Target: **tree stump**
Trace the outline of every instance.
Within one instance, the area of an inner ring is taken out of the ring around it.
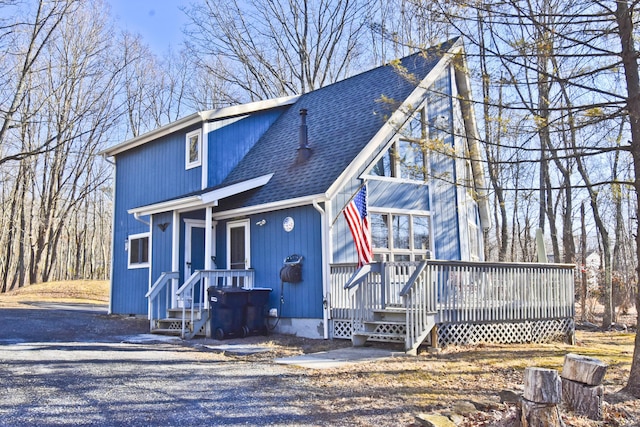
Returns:
[[[601,384],[608,366],[604,363],[597,359],[573,354],[566,354],[562,372],[562,394],[563,400],[567,407],[579,415],[583,415],[594,420],[602,420],[603,388]]]
[[[524,393],[522,403],[522,409],[521,422],[523,427],[557,427],[564,426],[559,413],[558,406],[562,399],[562,384],[558,373],[556,370],[541,368],[526,368],[524,376]]]
[[[597,359],[570,353],[565,356],[562,372],[562,378],[592,386],[601,384],[606,372],[608,365]]]

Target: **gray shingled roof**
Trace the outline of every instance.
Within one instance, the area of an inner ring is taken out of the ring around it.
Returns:
[[[270,182],[263,187],[223,201],[220,207],[226,209],[252,206],[312,195],[325,193],[342,172],[375,135],[392,112],[388,103],[380,102],[382,95],[401,103],[416,89],[416,83],[400,75],[393,66],[386,65],[302,95],[268,130],[227,177],[222,184],[246,180],[270,173],[275,173]],[[454,39],[444,44],[428,49],[425,54],[418,53],[402,59],[400,64],[420,81],[427,75],[458,39]],[[312,152],[311,157],[305,162],[297,162],[298,155],[300,118],[299,111],[307,108],[308,139]]]

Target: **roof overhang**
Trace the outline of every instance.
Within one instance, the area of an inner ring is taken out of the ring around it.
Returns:
[[[300,95],[295,95],[254,102],[195,113],[139,136],[128,140],[101,151],[100,154],[104,156],[114,156],[130,149],[134,148],[161,137],[187,128],[202,123],[251,113],[293,104],[297,101]]]
[[[138,216],[144,216],[171,211],[185,211],[217,205],[219,200],[229,197],[266,185],[274,174],[269,174],[244,181],[205,191],[200,194],[179,198],[131,209],[126,212]]]

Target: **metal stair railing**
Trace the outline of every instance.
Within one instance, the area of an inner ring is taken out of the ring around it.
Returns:
[[[179,272],[163,272],[152,286],[145,296],[148,300],[149,308],[148,307],[150,326],[150,330],[153,330],[155,326],[155,322],[161,318],[161,313],[164,317],[171,304],[171,287],[166,285],[172,280],[179,278]]]

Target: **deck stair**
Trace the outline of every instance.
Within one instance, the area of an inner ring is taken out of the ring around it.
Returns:
[[[411,340],[407,333],[407,310],[402,307],[392,307],[394,306],[383,309],[373,310],[373,320],[363,321],[363,328],[353,333],[352,338],[352,342],[354,346],[364,346],[366,342],[372,341],[383,342],[392,342],[403,343],[407,354],[416,355],[418,347],[424,343],[437,346],[437,342],[433,343],[431,340],[435,339],[432,334],[436,325],[436,313],[430,313],[427,315],[428,325],[420,336]]]
[[[354,346],[363,345],[367,341],[398,342],[404,342],[406,333],[406,310],[401,307],[388,307],[384,309],[374,310],[373,315],[373,319],[363,322],[363,330],[354,333]]]

